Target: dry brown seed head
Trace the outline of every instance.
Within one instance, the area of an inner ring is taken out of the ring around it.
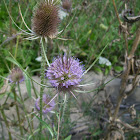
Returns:
[[[36,33],[36,35],[44,37],[49,37],[51,38],[57,35],[57,29],[60,22],[58,10],[59,10],[59,8],[51,3],[47,2],[41,2],[38,6],[36,10],[34,11],[33,15],[32,24],[32,28],[35,33]]]
[[[63,0],[62,6],[65,10],[70,11],[71,7],[71,1],[69,0]]]

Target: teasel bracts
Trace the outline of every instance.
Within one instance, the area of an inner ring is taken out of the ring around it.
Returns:
[[[57,35],[58,31],[58,27],[60,22],[59,13],[59,9],[58,5],[56,5],[52,2],[54,1],[49,0],[44,2],[39,3],[37,7],[35,9],[33,14],[32,23],[32,29],[36,35],[43,37],[48,37],[53,38]]]

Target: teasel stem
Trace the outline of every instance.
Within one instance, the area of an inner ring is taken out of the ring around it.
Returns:
[[[59,140],[60,127],[60,120],[61,114],[61,110],[59,110],[59,113],[58,124],[57,136],[57,140]]]
[[[64,102],[63,105],[63,109],[62,113],[61,122],[62,123],[66,109],[67,105],[67,96],[65,92]]]
[[[34,125],[33,120],[34,114],[31,114],[31,125],[34,131]],[[32,109],[32,112],[34,112],[34,109]]]
[[[6,116],[2,107],[1,112],[1,113],[3,117],[5,123],[8,130],[9,140],[13,140],[12,139],[11,133],[9,129],[9,125],[7,121]]]
[[[23,98],[22,98],[20,86],[19,81],[18,83],[17,86],[18,84],[18,89],[21,100],[25,114],[25,115],[27,119],[30,130],[32,135],[33,135],[33,133],[32,128],[30,124],[29,117],[28,117],[26,109]],[[33,140],[34,140],[34,136],[33,136]]]
[[[57,140],[59,140],[60,132],[61,128],[60,127],[64,118],[65,110],[66,112],[67,100],[67,96],[65,92],[64,101],[60,106],[58,103],[59,112],[58,125],[57,136]],[[60,96],[58,96],[58,101],[60,101]],[[61,109],[63,109],[62,112],[61,114]]]
[[[43,45],[45,41],[45,39],[44,41],[42,37],[41,39],[41,57],[42,55],[41,64],[41,84],[45,85],[44,84],[45,74],[45,56],[44,52],[45,48],[44,50],[44,45]],[[40,88],[40,118],[42,121],[42,98],[44,90],[44,88],[46,87],[42,86]],[[39,131],[40,138],[41,140],[42,132],[42,123],[40,120],[40,133]]]
[[[9,35],[12,36],[12,22],[10,16],[9,19]],[[9,12],[11,16],[12,14],[12,0],[9,0]],[[13,48],[12,43],[12,39],[10,42],[10,49],[11,55],[13,53],[13,49],[11,48]],[[12,66],[12,65],[11,64],[11,66]]]
[[[16,110],[19,123],[19,125],[21,136],[23,136],[23,130],[21,125],[21,121],[19,113],[19,109],[17,103],[17,97],[15,89],[15,87],[11,87],[13,88],[11,89],[14,95],[14,99],[16,103]]]

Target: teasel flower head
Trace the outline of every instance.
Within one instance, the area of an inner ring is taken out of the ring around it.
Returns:
[[[65,9],[68,13],[71,9],[71,7],[72,5],[70,0],[63,0],[62,5],[63,9]]]
[[[57,31],[60,21],[59,14],[59,10],[58,6],[54,0],[47,0],[49,1],[40,2],[36,8],[35,9],[33,14],[32,23],[32,29],[35,34],[42,37],[47,37],[54,38],[58,33],[58,29]]]
[[[49,80],[49,81],[53,87],[57,88],[60,91],[70,91],[75,88],[76,88],[77,84],[78,86],[80,82],[81,82],[83,73],[84,72],[83,67],[79,61],[79,60],[73,57],[68,57],[65,55],[61,57],[60,56],[55,59],[47,70],[46,72],[46,76]]]
[[[43,104],[42,109],[43,113],[46,114],[54,109],[55,105],[55,101],[53,99],[51,102],[51,97],[50,99],[49,95],[43,94],[43,95],[42,99],[43,97],[42,102],[42,106]],[[35,104],[35,108],[38,110],[36,111],[40,111],[40,97],[36,99]]]
[[[24,78],[22,70],[19,68],[14,68],[11,70],[11,74],[9,76],[9,81],[12,83],[16,83],[17,85],[18,81],[20,84],[23,80],[24,82]]]

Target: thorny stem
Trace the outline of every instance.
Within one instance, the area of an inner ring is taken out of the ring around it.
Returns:
[[[5,122],[6,126],[8,130],[9,140],[12,140],[11,132],[9,130],[9,126],[7,121],[6,116],[3,109],[1,109],[1,113]]]
[[[61,110],[59,110],[59,114],[58,125],[57,136],[57,140],[59,140],[59,135],[60,131],[59,133],[60,129],[60,120],[61,114]]]
[[[34,115],[32,113],[31,115],[31,123],[32,129],[34,129],[34,125],[33,120]],[[34,109],[32,109],[32,112],[34,112]]]
[[[16,103],[16,110],[19,123],[20,131],[22,137],[23,134],[23,130],[21,124],[20,116],[19,113],[19,109],[17,103],[17,96],[15,90],[15,88],[13,86],[12,89],[11,89],[14,95],[14,99]]]
[[[41,57],[42,55],[41,64],[41,84],[45,85],[44,84],[45,72],[45,58],[43,48],[43,42],[46,42],[42,39],[44,38],[41,38]],[[44,86],[41,86],[40,91],[40,118],[42,121],[42,98],[44,90]],[[39,131],[40,138],[41,140],[42,132],[42,123],[40,120],[40,133]]]
[[[67,100],[67,96],[65,93],[64,101],[63,105],[62,103],[60,107],[60,105],[58,105],[59,110],[59,114],[58,125],[57,136],[57,140],[59,140],[60,131],[60,127],[62,123],[64,117],[65,109],[66,111]],[[63,107],[62,113],[61,113],[62,105]],[[59,97],[61,96],[58,96],[58,101],[60,98]]]
[[[67,104],[67,96],[65,92],[65,94],[64,101],[62,114],[61,120],[61,124],[62,123],[64,116]]]
[[[12,36],[12,22],[10,16],[9,19],[9,24],[10,34],[8,35]],[[12,14],[12,0],[10,0],[9,3],[9,13]],[[13,49],[11,48],[13,48],[12,43],[12,39],[10,42],[10,52],[13,53]],[[12,65],[11,64],[11,66],[12,66]]]

